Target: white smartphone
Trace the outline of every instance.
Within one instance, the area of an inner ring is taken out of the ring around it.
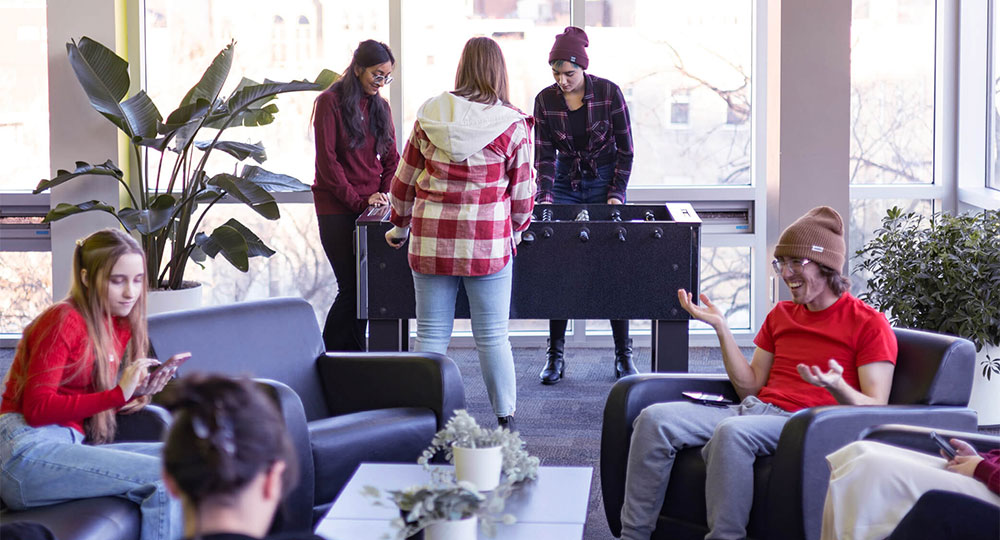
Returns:
[[[720,394],[715,394],[693,391],[684,391],[681,395],[695,402],[705,404],[721,406],[729,405],[734,403],[733,401]]]

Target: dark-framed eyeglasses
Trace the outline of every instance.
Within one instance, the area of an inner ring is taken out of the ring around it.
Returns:
[[[372,81],[377,84],[382,85],[386,85],[390,84],[395,79],[390,75],[384,75],[376,74],[372,76]]]
[[[800,273],[805,265],[806,265],[812,262],[808,259],[802,258],[804,259],[774,259],[771,263],[772,267],[776,273],[780,275],[782,273],[783,269],[787,267],[792,273]]]

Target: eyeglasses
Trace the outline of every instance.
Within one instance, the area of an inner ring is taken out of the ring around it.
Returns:
[[[372,75],[372,81],[377,84],[382,85],[386,85],[390,84],[395,79],[390,75]]]
[[[772,267],[777,274],[781,274],[784,268],[786,267],[794,273],[800,273],[805,265],[806,265],[812,262],[808,259],[792,259],[784,260],[774,259],[771,263]]]

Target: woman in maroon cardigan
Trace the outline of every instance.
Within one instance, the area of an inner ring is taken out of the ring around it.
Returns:
[[[360,43],[342,77],[316,99],[314,119],[316,154],[313,191],[322,245],[331,264],[338,284],[338,294],[328,314],[323,334],[326,349],[334,351],[365,351],[366,320],[357,320],[356,275],[353,240],[356,219],[370,205],[386,205],[389,185],[399,160],[389,104],[379,93],[380,88],[390,83],[395,60],[388,46],[372,39]]]

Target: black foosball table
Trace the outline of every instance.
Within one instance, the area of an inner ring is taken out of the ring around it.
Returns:
[[[689,203],[667,203],[663,205],[536,205],[530,227],[524,232],[513,263],[511,319],[647,319],[652,321],[651,371],[688,372],[688,314],[680,307],[676,292],[681,287],[698,295],[701,220]],[[369,320],[369,350],[408,350],[409,320],[415,316],[413,283],[405,246],[397,250],[387,245],[383,235],[391,228],[388,207],[370,207],[357,219],[358,316]],[[457,299],[456,318],[469,318],[468,301],[462,288]]]

